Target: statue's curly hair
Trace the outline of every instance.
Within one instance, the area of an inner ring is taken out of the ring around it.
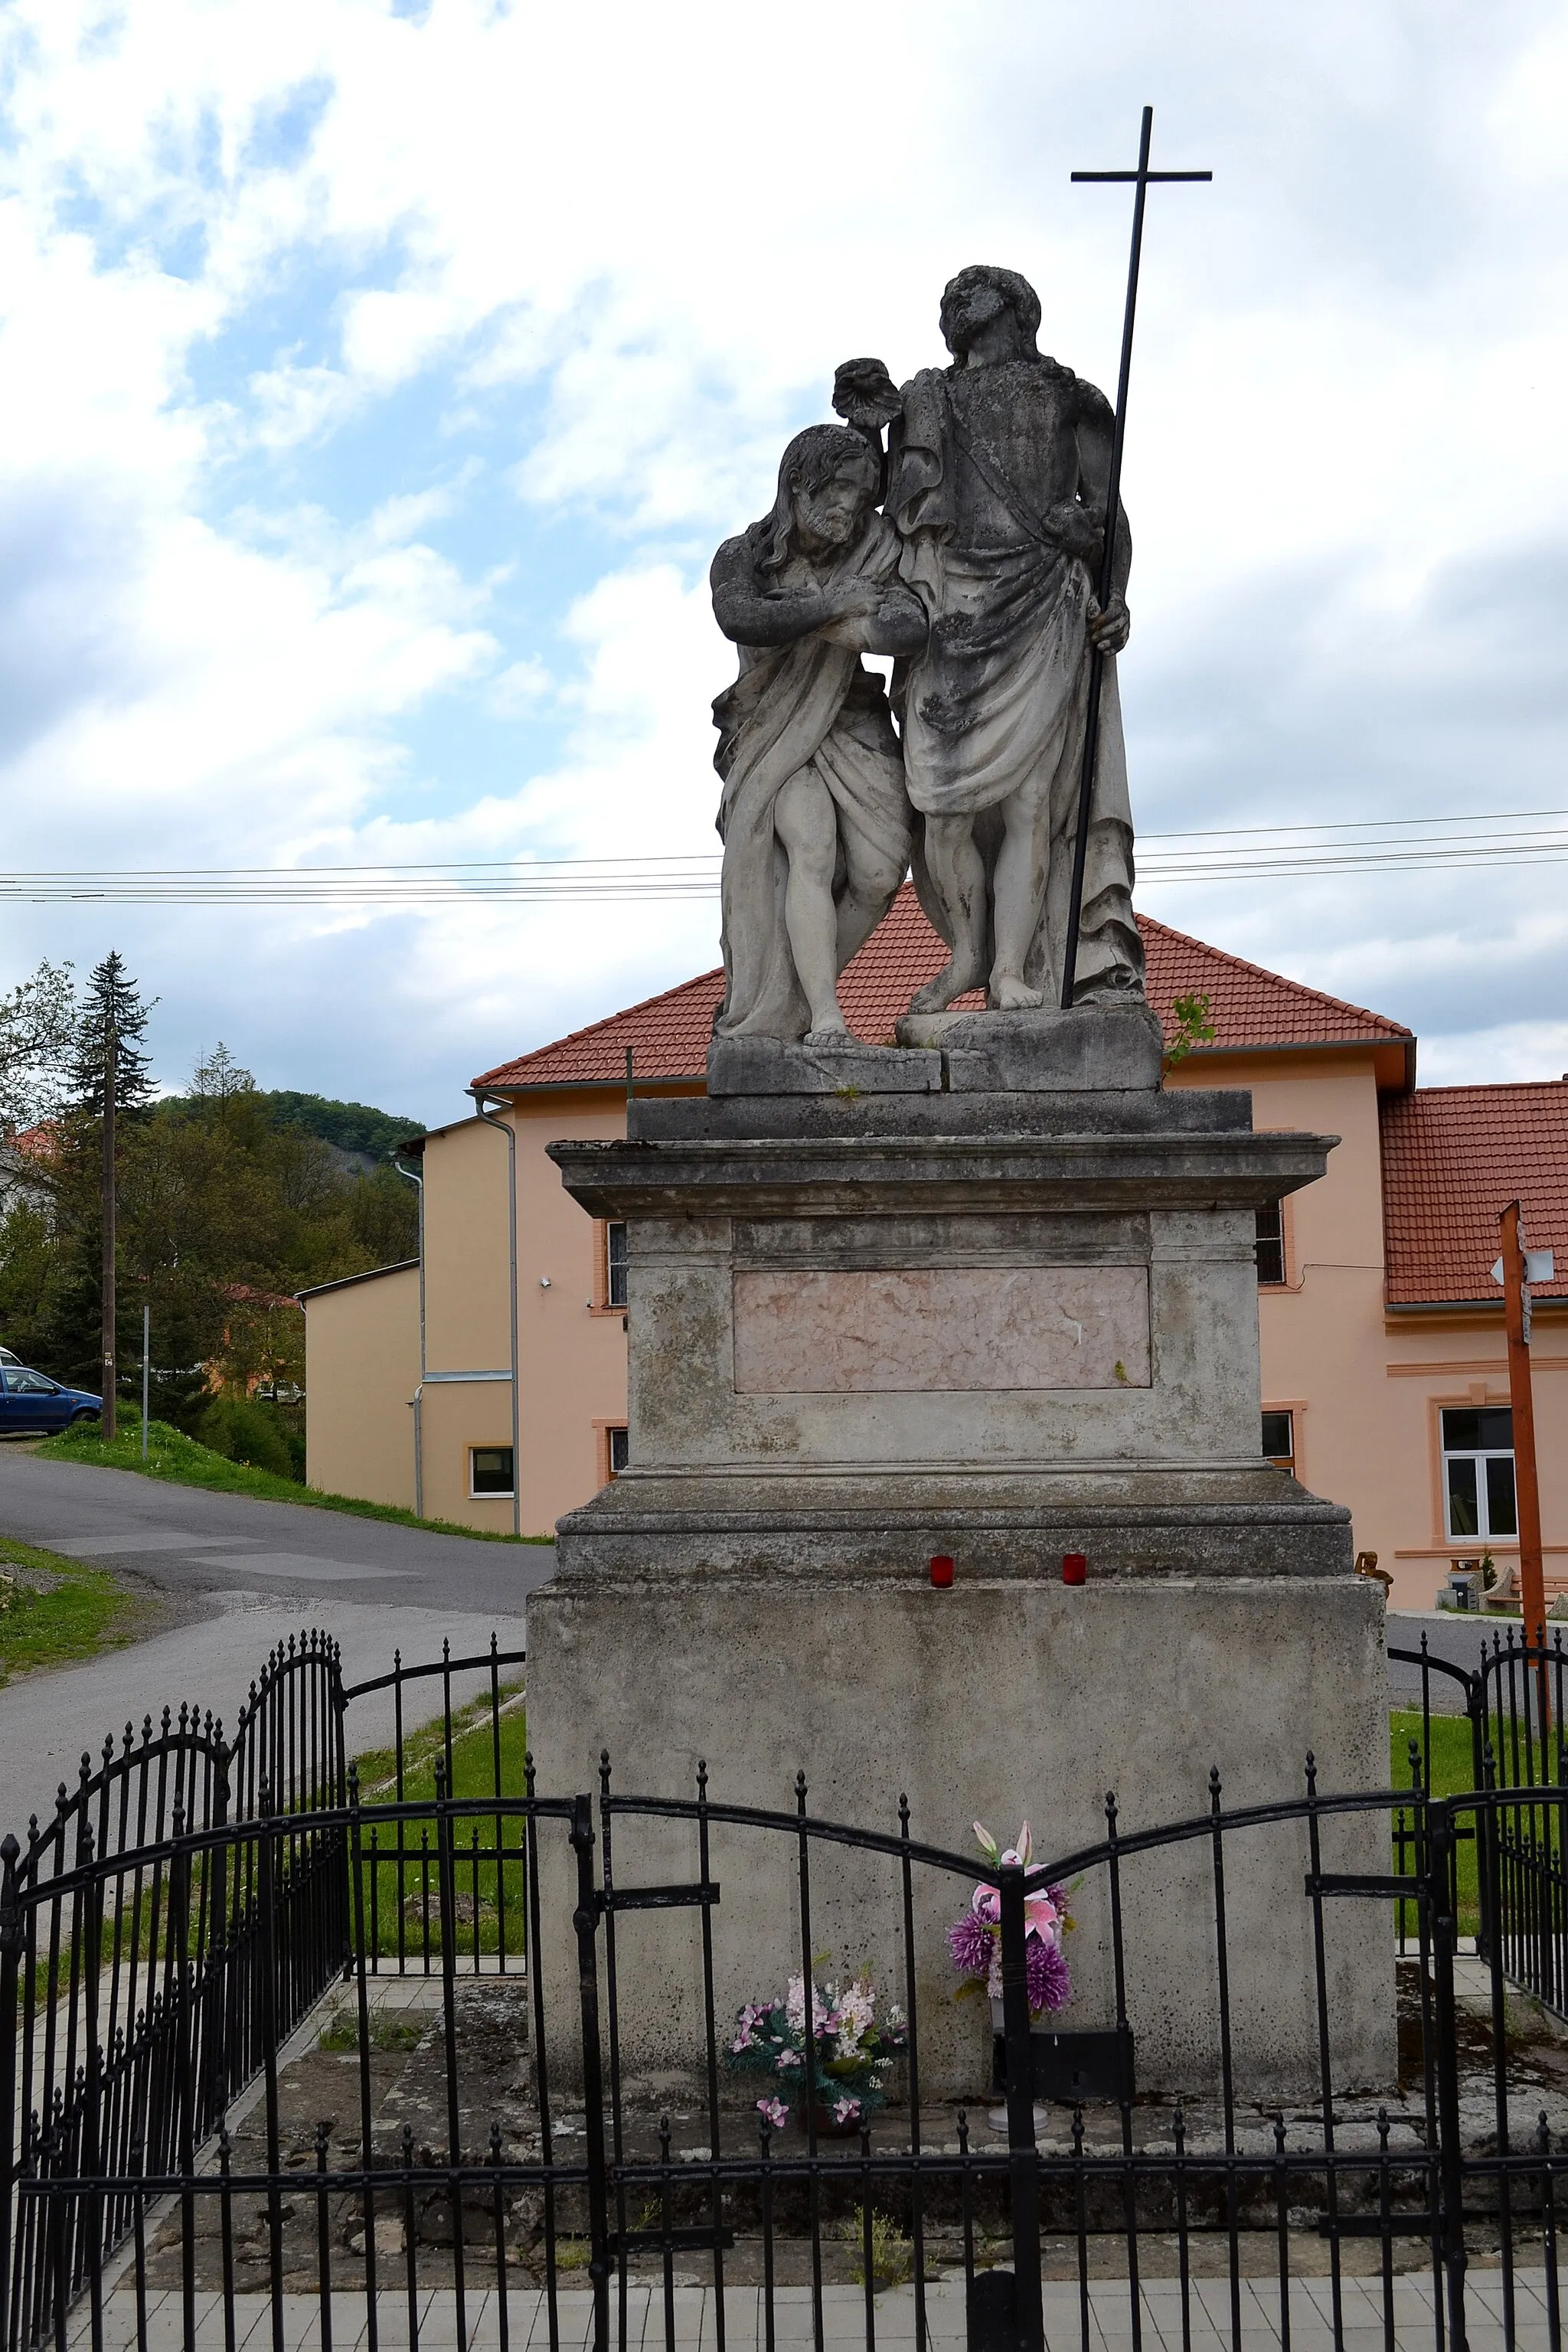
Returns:
[[[953,299],[978,285],[989,286],[1004,299],[1017,320],[1026,357],[1038,357],[1037,337],[1042,316],[1041,303],[1033,288],[1022,275],[1008,268],[991,265],[970,265],[957,273],[944,288],[939,314],[945,340],[948,311]]]
[[[879,462],[863,434],[839,425],[818,425],[806,428],[788,442],[780,462],[776,499],[769,515],[751,526],[748,535],[752,543],[757,570],[766,572],[778,571],[787,559],[792,519],[791,498],[795,488],[816,489],[830,478],[849,455],[858,457],[867,468],[868,481],[875,491],[879,475]]]

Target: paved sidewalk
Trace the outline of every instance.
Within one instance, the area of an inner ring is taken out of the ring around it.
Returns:
[[[1410,2273],[1394,2278],[1391,2297],[1395,2352],[1436,2352],[1434,2297],[1431,2276]],[[1289,2309],[1291,2352],[1329,2352],[1334,2342],[1330,2281],[1293,2281]],[[1343,2343],[1350,2352],[1382,2352],[1385,2342],[1381,2281],[1349,2277],[1342,2281]],[[1193,2352],[1228,2352],[1232,2340],[1228,2283],[1205,2277],[1190,2285],[1189,2326]],[[1131,2340],[1127,2283],[1096,2279],[1089,2289],[1090,2352],[1129,2352]],[[1500,2273],[1470,2269],[1466,2285],[1470,2352],[1504,2352]],[[717,2304],[712,2289],[681,2287],[674,2290],[674,2343],[681,2352],[718,2352]],[[1154,2352],[1183,2352],[1182,2297],[1176,2282],[1146,2284],[1141,2297],[1143,2342]],[[1247,2352],[1276,2352],[1281,2342],[1278,2289],[1266,2281],[1241,2282],[1241,2340]],[[941,2352],[965,2352],[964,2283],[949,2278],[926,2288],[928,2343]],[[723,2298],[725,2352],[760,2352],[768,2341],[762,2290],[731,2288]],[[535,2352],[551,2342],[547,2301],[542,2291],[513,2289],[506,2298],[509,2352]],[[858,2287],[833,2286],[823,2293],[824,2343],[846,2348],[867,2341],[865,2297]],[[1053,2282],[1044,2291],[1047,2352],[1080,2352],[1082,2322],[1079,2287]],[[1548,2352],[1548,2324],[1542,2276],[1516,2273],[1515,2352]],[[639,2286],[628,2293],[626,2343],[636,2352],[654,2352],[668,2340],[663,2290]],[[416,2299],[419,2343],[433,2352],[458,2352],[456,2297],[450,2290],[419,2290]],[[814,2332],[810,2289],[780,2288],[773,2296],[773,2341],[785,2347],[810,2345]],[[320,2352],[321,2313],[317,2296],[286,2293],[280,2299],[285,2352]],[[914,2290],[905,2287],[879,2294],[873,2306],[876,2338],[912,2347],[916,2336]],[[234,2352],[267,2352],[271,2341],[271,2300],[264,2294],[236,2295]],[[148,2295],[146,2352],[181,2352],[183,2303],[175,2292]],[[592,2342],[593,2303],[587,2291],[572,2288],[557,2295],[560,2352],[580,2352]],[[476,2284],[467,2301],[468,2344],[479,2352],[500,2352],[499,2294]],[[331,2352],[363,2352],[367,2340],[363,2295],[332,2294]],[[119,2289],[104,2299],[104,2352],[127,2352],[138,2343],[134,2294]],[[377,2340],[395,2352],[411,2343],[406,2294],[390,2292],[377,2297]],[[222,2298],[209,2291],[196,2297],[196,2352],[225,2352]],[[85,2296],[70,2315],[70,2347],[91,2343],[90,2307]],[[618,2344],[618,2300],[612,2290],[610,2343]]]

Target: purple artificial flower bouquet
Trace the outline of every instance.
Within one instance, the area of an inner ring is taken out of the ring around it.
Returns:
[[[1026,1980],[1031,2018],[1061,2011],[1071,1998],[1070,1970],[1063,1949],[1065,1934],[1075,1925],[1068,1911],[1068,1890],[1061,1885],[1027,1887],[1025,1899]],[[960,1991],[984,1990],[995,2000],[1002,1994],[1000,1897],[995,1886],[981,1883],[974,1887],[968,1909],[948,1932],[947,1942],[954,1968],[964,1981]],[[989,1832],[977,1821],[973,1825],[983,1853],[992,1865],[1029,1865],[1033,1843],[1027,1822],[1022,1825],[1016,1847],[1002,1851]]]

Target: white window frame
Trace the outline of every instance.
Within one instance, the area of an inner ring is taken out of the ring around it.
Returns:
[[[489,1502],[507,1502],[514,1499],[516,1491],[516,1461],[514,1449],[509,1442],[501,1444],[483,1443],[469,1444],[468,1448],[469,1469],[468,1498]],[[475,1456],[480,1452],[513,1452],[512,1483],[505,1491],[490,1488],[479,1489],[475,1486]]]
[[[1518,1506],[1517,1474],[1514,1448],[1449,1446],[1446,1443],[1446,1412],[1478,1409],[1460,1406],[1439,1409],[1440,1486],[1445,1538],[1447,1542],[1487,1545],[1492,1543],[1518,1543]],[[1480,1524],[1476,1531],[1456,1530],[1452,1525],[1448,1465],[1453,1461],[1471,1461],[1476,1466],[1477,1517]],[[1513,1529],[1495,1531],[1490,1528],[1489,1481],[1483,1465],[1500,1458],[1510,1464],[1514,1496]],[[1500,1410],[1492,1406],[1479,1410]]]

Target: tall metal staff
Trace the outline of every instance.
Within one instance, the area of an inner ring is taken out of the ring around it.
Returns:
[[[1153,172],[1149,169],[1153,109],[1146,106],[1142,111],[1139,162],[1135,171],[1072,172],[1071,181],[1133,183],[1136,188],[1118,387],[1114,419],[1099,599],[1101,612],[1108,608],[1114,593],[1114,562],[1131,352],[1147,187],[1153,182],[1211,182],[1211,171]],[[1097,759],[1105,653],[1091,645],[1084,746],[1061,999],[1063,1010],[1072,1006],[1093,785]]]

